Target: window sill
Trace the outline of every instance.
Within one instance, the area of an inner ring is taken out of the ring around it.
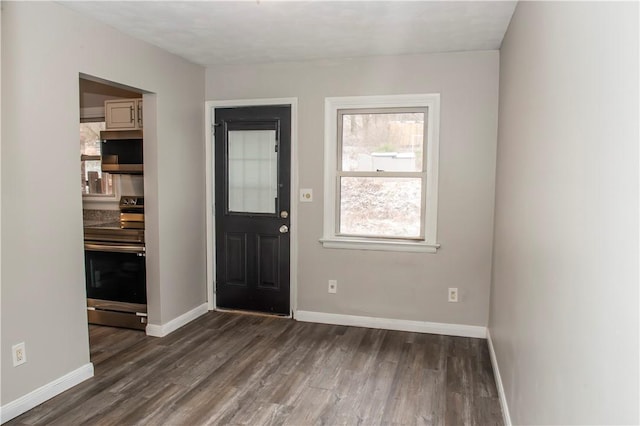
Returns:
[[[402,241],[376,240],[375,239],[339,238],[323,238],[319,240],[325,248],[352,249],[359,250],[392,251],[409,252],[436,253],[440,245],[438,244],[431,244],[423,242]]]
[[[82,201],[83,209],[96,210],[119,210],[119,198],[109,196],[103,197],[87,196],[83,196]]]

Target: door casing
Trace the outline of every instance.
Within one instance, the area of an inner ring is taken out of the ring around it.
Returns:
[[[294,317],[297,310],[297,294],[298,224],[298,166],[297,125],[297,98],[267,98],[263,99],[219,100],[205,102],[205,126],[206,144],[205,148],[206,164],[206,198],[207,268],[207,301],[209,310],[216,310],[215,279],[216,274],[215,255],[215,192],[216,188],[214,176],[214,166],[215,162],[213,145],[214,141],[213,134],[215,108],[228,107],[291,105],[291,165],[290,248],[290,317]]]

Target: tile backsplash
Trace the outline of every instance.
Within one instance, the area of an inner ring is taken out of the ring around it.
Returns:
[[[120,217],[120,210],[101,210],[83,209],[83,220],[88,221],[93,221],[108,222],[119,221]]]

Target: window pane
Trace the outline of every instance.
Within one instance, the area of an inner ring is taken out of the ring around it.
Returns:
[[[113,195],[113,181],[112,176],[108,173],[103,173],[101,170],[101,160],[87,160],[81,162],[82,189],[82,193],[88,195]]]
[[[101,155],[100,140],[100,131],[105,129],[105,122],[87,122],[80,124],[80,145],[81,155]]]
[[[405,171],[409,172],[422,171],[423,161],[424,129],[424,122],[425,114],[421,112],[409,113],[343,113],[342,118],[342,171]]]
[[[415,238],[420,237],[421,209],[421,178],[340,177],[340,226],[339,233],[349,235],[396,237]]]
[[[107,173],[103,173],[101,169],[101,161],[98,159],[83,159],[81,162],[81,186],[82,194],[87,195],[114,195],[113,180],[111,175]],[[92,156],[101,156],[101,150],[100,131],[105,129],[105,122],[86,122],[80,124],[80,151],[81,155]]]
[[[235,212],[268,213],[275,213],[275,200],[277,196],[277,153],[275,152],[276,130],[238,130],[228,132],[228,211]]]

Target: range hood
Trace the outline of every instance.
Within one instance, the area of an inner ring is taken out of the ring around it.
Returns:
[[[142,130],[126,130],[108,131],[100,131],[102,159],[102,171],[114,174],[143,174],[143,135]]]

